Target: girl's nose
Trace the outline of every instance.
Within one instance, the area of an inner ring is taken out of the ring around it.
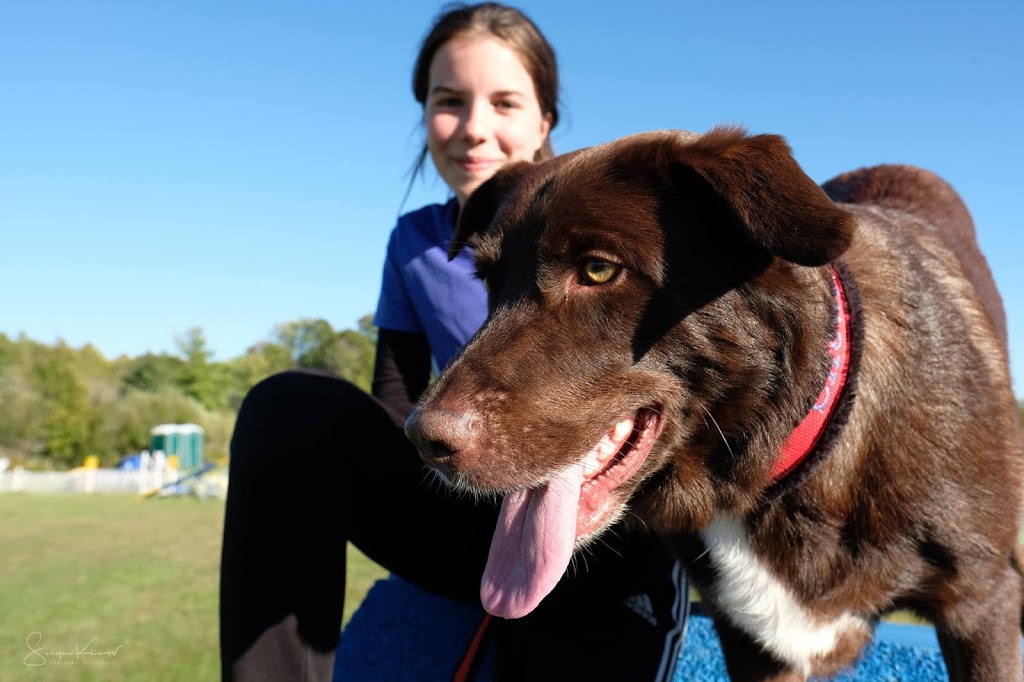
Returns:
[[[488,103],[478,102],[473,102],[467,109],[465,118],[463,122],[463,135],[467,141],[477,142],[487,138],[492,128],[490,107]]]

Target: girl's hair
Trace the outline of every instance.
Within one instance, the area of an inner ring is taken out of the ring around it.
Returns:
[[[415,100],[425,107],[429,85],[429,70],[436,52],[446,43],[456,37],[468,36],[497,38],[516,53],[524,65],[533,82],[542,114],[551,114],[551,130],[557,125],[559,119],[558,104],[558,69],[554,50],[534,23],[519,9],[492,2],[476,4],[457,3],[445,5],[423,42],[414,68],[412,84]],[[543,160],[554,156],[549,134],[534,160]],[[412,179],[422,171],[428,152],[425,144],[413,166]]]

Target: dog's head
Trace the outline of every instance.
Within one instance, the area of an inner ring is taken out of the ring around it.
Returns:
[[[751,492],[766,476],[771,462],[750,444],[781,439],[767,413],[780,408],[799,416],[825,368],[817,363],[829,330],[804,324],[797,311],[810,304],[827,314],[832,299],[816,268],[837,258],[849,244],[854,224],[798,166],[782,138],[722,128],[702,136],[676,131],[641,134],[546,161],[507,167],[473,193],[462,211],[450,254],[472,242],[479,274],[488,287],[490,313],[486,323],[430,388],[406,428],[427,463],[455,488],[505,498],[482,590],[485,607],[512,618],[530,611],[561,577],[575,547],[597,536],[629,509],[657,531],[699,527],[717,509],[749,503]],[[789,388],[793,374],[811,374],[809,385]]]

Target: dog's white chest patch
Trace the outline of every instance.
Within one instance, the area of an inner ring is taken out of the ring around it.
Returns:
[[[840,635],[852,628],[865,629],[869,626],[861,619],[845,613],[832,622],[823,622],[814,618],[798,603],[787,588],[761,562],[753,552],[746,529],[740,521],[728,516],[720,516],[701,534],[717,573],[716,594],[718,603],[727,612],[734,623],[782,660],[796,666],[806,676],[810,674],[813,659],[830,654],[837,643]]]

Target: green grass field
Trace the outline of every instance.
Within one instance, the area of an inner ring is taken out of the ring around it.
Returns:
[[[0,500],[0,680],[133,680],[219,680],[217,640],[218,570],[224,507],[221,501],[189,498],[157,498],[145,500],[125,495],[68,496],[3,494]],[[345,623],[375,581],[387,575],[381,568],[349,546],[349,572],[347,581]],[[910,614],[897,614],[893,620],[914,622]]]
[[[189,498],[158,498],[147,500],[121,495],[66,496],[4,494],[0,498],[0,680],[208,680],[220,680],[217,644],[218,570],[224,507],[221,501]],[[345,622],[373,583],[386,573],[350,546]]]

